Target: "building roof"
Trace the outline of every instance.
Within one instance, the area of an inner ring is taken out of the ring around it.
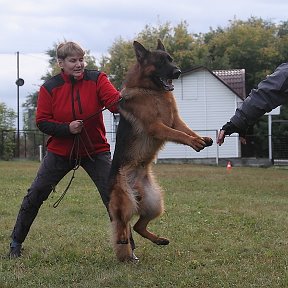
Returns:
[[[245,99],[246,97],[245,84],[245,69],[233,69],[229,70],[213,70],[212,72],[220,78],[226,83],[235,91],[236,91],[238,95],[240,95],[242,99]]]
[[[217,78],[226,86],[231,90],[239,97],[243,100],[246,98],[245,83],[245,69],[239,69],[219,70],[215,70],[211,71],[211,70],[203,66],[197,66],[182,72],[182,75],[193,72],[201,70],[206,70],[210,72],[213,76]]]

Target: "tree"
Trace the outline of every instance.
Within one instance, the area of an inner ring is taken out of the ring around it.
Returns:
[[[188,25],[186,21],[182,22],[173,29],[174,34],[168,34],[166,40],[166,49],[172,56],[179,67],[183,71],[194,66],[196,61],[195,58],[196,58],[193,49],[195,48],[192,46],[196,45],[195,41],[192,35],[188,33]]]
[[[280,55],[279,60],[280,63],[285,62],[287,62],[288,48],[288,21],[285,21],[280,24],[278,28],[278,33],[277,35],[279,39],[278,46],[278,50]]]
[[[26,96],[26,99],[25,103],[21,104],[24,109],[23,118],[24,116],[24,130],[35,130],[37,129],[35,121],[35,117],[37,104],[38,95],[38,91],[35,92],[30,94]]]
[[[102,58],[104,66],[99,68],[109,74],[109,79],[114,85],[117,89],[121,89],[123,84],[123,80],[127,71],[129,66],[132,64],[133,58],[134,53],[132,43],[129,41],[124,41],[121,37],[114,41],[114,42],[109,50],[110,58]]]
[[[210,31],[207,37],[207,43],[211,61],[209,69],[227,69],[244,68],[246,72],[246,79],[247,93],[268,74],[271,73],[279,62],[280,58],[280,54],[278,50],[278,46],[279,40],[277,36],[277,26],[269,21],[265,21],[260,18],[251,17],[248,21],[243,21],[234,19],[227,28],[220,28]]]
[[[8,129],[15,129],[15,125],[14,122],[16,118],[16,114],[14,110],[7,107],[8,106],[4,103],[0,103],[0,128],[1,130]]]
[[[15,144],[14,139],[15,132],[11,131],[11,130],[15,130],[15,125],[16,113],[11,109],[7,107],[5,103],[0,103],[0,131],[1,135],[0,144],[0,157],[5,160],[9,160],[13,158],[15,148]]]

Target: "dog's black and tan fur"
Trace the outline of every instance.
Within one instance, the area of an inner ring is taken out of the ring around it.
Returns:
[[[125,87],[121,92],[123,99],[120,104],[120,118],[114,155],[112,163],[111,175],[110,200],[109,208],[112,218],[113,240],[114,247],[117,257],[121,261],[127,261],[132,260],[132,253],[129,241],[130,229],[130,220],[134,214],[138,214],[139,218],[133,228],[142,236],[159,245],[168,245],[170,240],[158,236],[147,230],[148,223],[163,213],[163,199],[161,189],[154,179],[151,169],[151,164],[158,152],[166,142],[170,141],[187,145],[197,151],[201,151],[204,147],[212,145],[212,139],[208,137],[201,137],[191,130],[181,119],[178,113],[175,99],[172,93],[173,88],[172,79],[178,78],[181,73],[159,39],[157,49],[153,51],[148,51],[139,43],[134,41],[134,45],[137,61],[135,65],[128,71],[125,83]]]

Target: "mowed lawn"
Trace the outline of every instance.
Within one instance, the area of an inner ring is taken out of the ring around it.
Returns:
[[[154,233],[170,238],[170,245],[161,248],[133,233],[137,246],[136,253],[140,260],[138,264],[117,263],[110,242],[110,223],[96,188],[82,169],[77,170],[76,175],[71,187],[58,208],[53,208],[54,202],[58,199],[70,180],[71,174],[64,178],[51,196],[43,205],[24,244],[23,258],[15,260],[7,259],[10,236],[20,204],[36,173],[39,163],[22,161],[6,162],[0,160],[0,179],[1,183],[0,198],[0,288],[17,287],[58,287],[100,288],[105,287],[212,287],[258,287],[288,287],[288,170],[276,168],[263,168],[233,167],[229,174],[224,167],[193,165],[155,164],[154,170],[165,195],[165,213],[151,223],[150,228]]]

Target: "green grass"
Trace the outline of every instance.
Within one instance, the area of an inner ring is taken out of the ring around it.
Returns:
[[[123,264],[116,261],[110,242],[110,224],[98,193],[87,175],[80,168],[76,173],[76,178],[64,199],[56,209],[52,207],[69,181],[70,175],[63,179],[57,189],[43,205],[24,244],[23,258],[15,260],[6,259],[10,236],[20,204],[36,173],[39,162],[0,162],[1,187],[0,196],[0,288],[17,287],[55,287],[60,288],[77,287],[148,287],[228,287],[288,287],[288,170],[282,169],[245,168],[234,167],[229,175],[224,167],[218,167],[194,165],[155,165],[154,170],[159,182],[165,191],[166,210],[163,216],[152,222],[150,226],[151,230],[170,239],[170,244],[165,247],[159,247],[135,234],[139,264]]]

